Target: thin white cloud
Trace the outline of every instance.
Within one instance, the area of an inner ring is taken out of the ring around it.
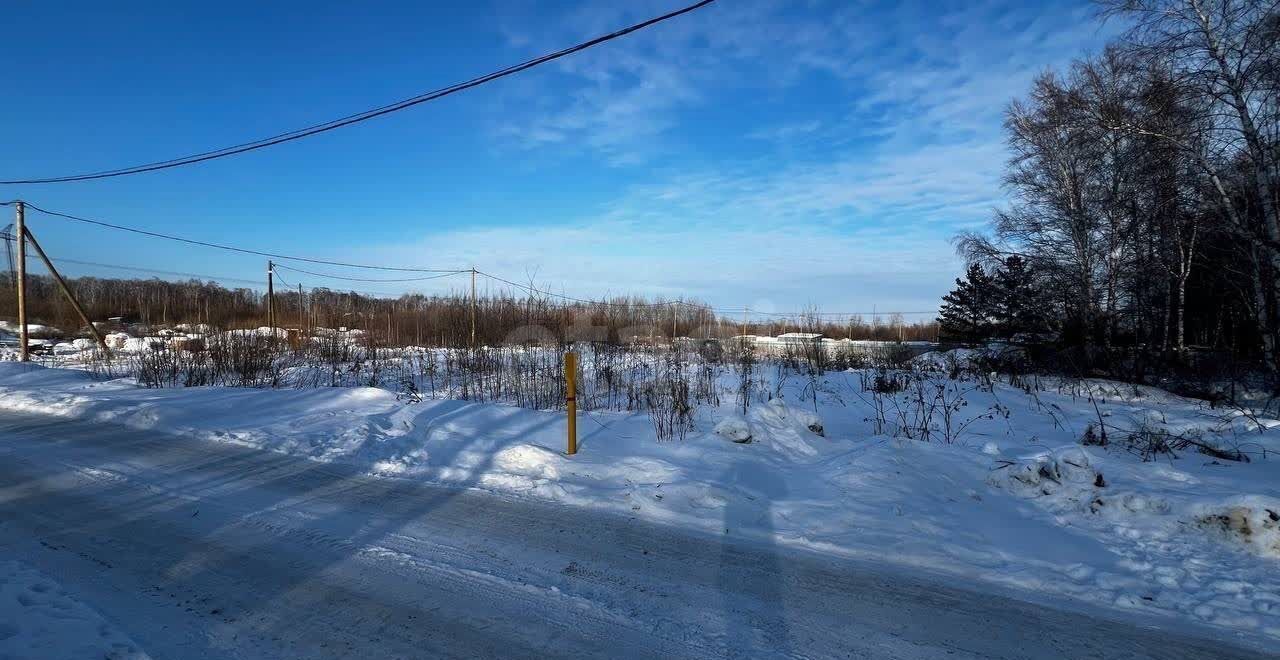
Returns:
[[[664,181],[634,186],[597,215],[571,223],[526,223],[435,233],[417,245],[387,246],[376,253],[389,262],[401,262],[425,252],[454,255],[458,260],[524,282],[527,274],[536,272],[538,284],[575,296],[592,297],[622,294],[695,297],[723,306],[771,304],[776,311],[797,310],[812,303],[833,311],[933,309],[960,267],[950,242],[951,228],[940,232],[934,223],[952,228],[984,218],[996,201],[982,185],[1000,156],[981,145],[959,145],[931,153],[895,154],[866,160],[852,159],[823,166],[799,165],[776,171],[753,171],[753,163],[718,171],[683,172]]]
[[[776,309],[797,309],[814,302],[828,308],[933,308],[960,266],[949,241],[955,230],[982,222],[1001,201],[1000,174],[1006,158],[1001,129],[1003,107],[1045,68],[1058,66],[1104,39],[1085,4],[1015,5],[995,1],[938,7],[929,3],[880,6],[872,3],[741,0],[720,5],[568,61],[506,99],[506,117],[495,133],[501,141],[531,155],[558,151],[592,154],[638,181],[603,210],[574,223],[541,224],[532,219],[516,225],[433,234],[427,241],[435,252],[464,255],[476,263],[511,275],[538,272],[539,281],[581,296],[626,293],[697,296],[722,305],[771,303]],[[695,165],[681,160],[698,136],[682,135],[690,118],[714,112],[751,113],[751,106],[723,107],[723,96],[746,89],[777,103],[769,118],[741,136],[772,151],[727,159],[712,152]],[[572,37],[582,37],[670,8],[657,0],[581,7],[559,21]],[[511,38],[529,46],[564,40],[564,34],[533,38],[522,32]],[[828,111],[820,114],[806,102],[816,97]]]
[[[783,124],[754,130],[747,134],[747,138],[752,139],[783,143],[812,134],[821,128],[822,122],[818,120],[803,121]]]
[[[1032,75],[1100,42],[1104,35],[1089,14],[1089,4],[1064,2],[1031,7],[1000,2],[963,3],[941,9],[932,3],[783,2],[778,0],[742,0],[708,8],[560,63],[558,72],[524,91],[538,101],[524,106],[517,97],[496,133],[522,149],[558,146],[597,153],[613,164],[649,163],[656,154],[679,156],[684,140],[662,140],[677,131],[690,116],[727,111],[722,96],[743,90],[764,93],[780,90],[797,112],[808,113],[806,90],[817,73],[843,82],[817,91],[825,105],[843,96],[850,112],[831,130],[881,139],[898,146],[981,138],[998,140],[1001,110],[1012,97],[1024,91]],[[671,8],[666,1],[586,5],[562,18],[563,33],[542,37],[547,44],[594,33]],[[749,138],[782,140],[818,130],[813,115],[755,127]],[[733,101],[733,114],[751,113],[750,106],[738,107]]]
[[[637,295],[698,298],[720,306],[760,306],[765,300],[776,310],[797,310],[814,303],[831,311],[902,310],[903,306],[927,309],[936,307],[939,284],[949,283],[951,246],[918,233],[874,229],[852,232],[810,226],[740,227],[709,228],[705,223],[681,226],[653,219],[602,219],[572,226],[484,228],[437,233],[419,245],[387,247],[377,253],[389,260],[410,258],[426,251],[454,254],[484,270],[524,283],[531,274],[538,286],[573,296]]]

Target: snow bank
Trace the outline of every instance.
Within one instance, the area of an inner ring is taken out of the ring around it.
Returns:
[[[0,658],[99,658],[109,660],[144,660],[149,657],[124,635],[86,605],[72,597],[53,580],[36,570],[14,561],[0,561]]]

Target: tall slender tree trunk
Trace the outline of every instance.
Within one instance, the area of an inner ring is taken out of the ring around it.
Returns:
[[[1240,71],[1228,61],[1216,29],[1210,17],[1203,10],[1199,0],[1190,0],[1190,4],[1196,13],[1207,49],[1230,96],[1230,103],[1240,122],[1240,126],[1252,163],[1253,181],[1261,206],[1264,222],[1267,226],[1267,234],[1274,239],[1280,236],[1280,228],[1277,205],[1280,201],[1276,199],[1272,188],[1274,181],[1268,143],[1262,138],[1246,96],[1246,83],[1241,77]]]
[[[1186,286],[1189,273],[1189,269],[1185,269],[1178,278],[1176,313],[1176,349],[1179,355],[1182,356],[1185,348],[1185,314]]]
[[[1169,282],[1169,278],[1165,278],[1165,301],[1164,312],[1162,316],[1161,354],[1166,356],[1169,349],[1172,332],[1171,331],[1172,320],[1174,306],[1173,301],[1173,288]]]

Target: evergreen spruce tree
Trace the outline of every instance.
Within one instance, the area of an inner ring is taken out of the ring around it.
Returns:
[[[1034,273],[1025,260],[1015,255],[1006,258],[1004,262],[993,275],[994,298],[993,313],[997,333],[1005,337],[1011,337],[1020,333],[1036,333],[1045,330],[1044,311],[1044,302],[1036,286]]]
[[[964,279],[956,279],[956,288],[944,297],[939,319],[942,334],[944,339],[964,341],[977,341],[990,337],[992,330],[992,319],[996,301],[996,292],[993,278],[985,272],[981,266],[975,263],[969,266]]]

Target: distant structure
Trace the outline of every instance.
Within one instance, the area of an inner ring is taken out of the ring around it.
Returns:
[[[821,333],[788,332],[777,336],[775,340],[784,347],[801,346],[810,346],[819,343],[823,336]]]
[[[762,353],[780,355],[801,351],[808,351],[817,348],[831,355],[841,352],[850,353],[870,354],[882,351],[904,349],[914,355],[936,347],[936,343],[919,341],[903,342],[872,340],[854,340],[847,338],[836,339],[824,337],[821,333],[789,332],[776,336],[754,335],[750,334],[734,336],[725,341],[727,345],[733,347],[751,347]]]

